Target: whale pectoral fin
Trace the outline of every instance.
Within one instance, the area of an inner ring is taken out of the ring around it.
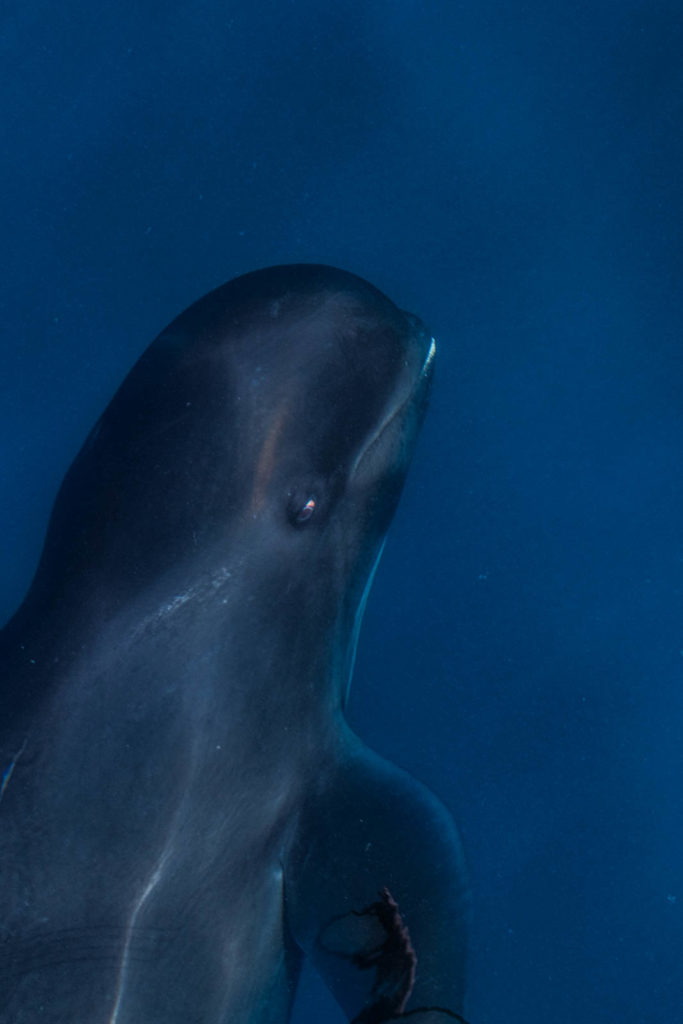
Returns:
[[[359,745],[328,785],[307,805],[290,858],[285,866],[285,905],[288,924],[296,941],[315,966],[353,1024],[379,1024],[406,1016],[417,1024],[442,1024],[450,1019],[462,1020],[467,908],[467,891],[462,853],[454,823],[443,805],[420,783]]]

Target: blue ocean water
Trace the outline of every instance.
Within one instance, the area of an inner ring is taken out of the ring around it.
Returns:
[[[431,325],[440,347],[432,408],[366,614],[350,710],[352,724],[373,746],[426,782],[450,806],[462,830],[470,867],[474,913],[467,1015],[472,1024],[572,1024],[576,1021],[667,1024],[683,1019],[682,578],[682,418],[683,10],[674,0],[506,4],[498,0],[373,0],[162,3],[8,0],[0,19],[3,144],[0,197],[3,331],[0,343],[2,616],[10,615],[31,578],[55,489],[84,436],[129,367],[161,327],[192,300],[237,273],[277,262],[320,261],[361,273]],[[340,1023],[341,1014],[308,975],[295,1010],[294,1024]]]

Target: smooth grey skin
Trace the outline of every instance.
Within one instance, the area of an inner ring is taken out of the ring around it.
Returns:
[[[363,746],[342,717],[364,601],[400,492],[427,400],[435,346],[421,323],[356,276],[319,265],[293,265],[257,271],[228,283],[194,304],[164,331],[133,368],[76,458],[58,494],[38,571],[25,602],[0,636],[0,1023],[13,1024],[283,1024],[288,1018],[303,955],[310,956],[350,1019],[380,1021],[371,989],[378,968],[352,960],[385,933],[362,911],[388,888],[417,955],[417,979],[406,1010],[432,1006],[460,1012],[463,992],[465,894],[460,846],[450,816],[425,788]],[[421,1010],[408,1019],[423,1024],[451,1019],[445,1012]]]

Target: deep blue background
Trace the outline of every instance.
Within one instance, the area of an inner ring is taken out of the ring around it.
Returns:
[[[91,424],[139,353],[170,318],[205,291],[239,272],[280,261],[319,260],[358,271],[429,322],[439,342],[438,377],[420,451],[369,605],[353,691],[352,722],[373,745],[423,779],[450,805],[460,823],[471,867],[475,916],[468,1015],[474,1024],[673,1023],[683,1018],[683,888],[681,538],[683,106],[683,10],[679,0],[540,2],[389,0],[213,2],[7,0],[0,21],[2,336],[0,355],[2,612],[9,615],[30,580],[55,488]],[[334,1024],[342,1018],[311,986],[301,996],[295,1024]]]

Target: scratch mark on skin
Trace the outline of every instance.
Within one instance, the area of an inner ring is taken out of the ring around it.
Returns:
[[[17,763],[19,759],[23,754],[27,744],[27,738],[25,738],[20,748],[13,758],[10,764],[3,774],[0,786],[0,802],[1,802],[11,778]]]
[[[163,604],[152,614],[147,616],[135,625],[130,634],[131,640],[136,641],[145,634],[148,629],[163,622],[189,601],[203,600],[219,591],[233,574],[226,568],[222,567],[204,580],[188,588],[186,592],[176,595],[169,601]]]

